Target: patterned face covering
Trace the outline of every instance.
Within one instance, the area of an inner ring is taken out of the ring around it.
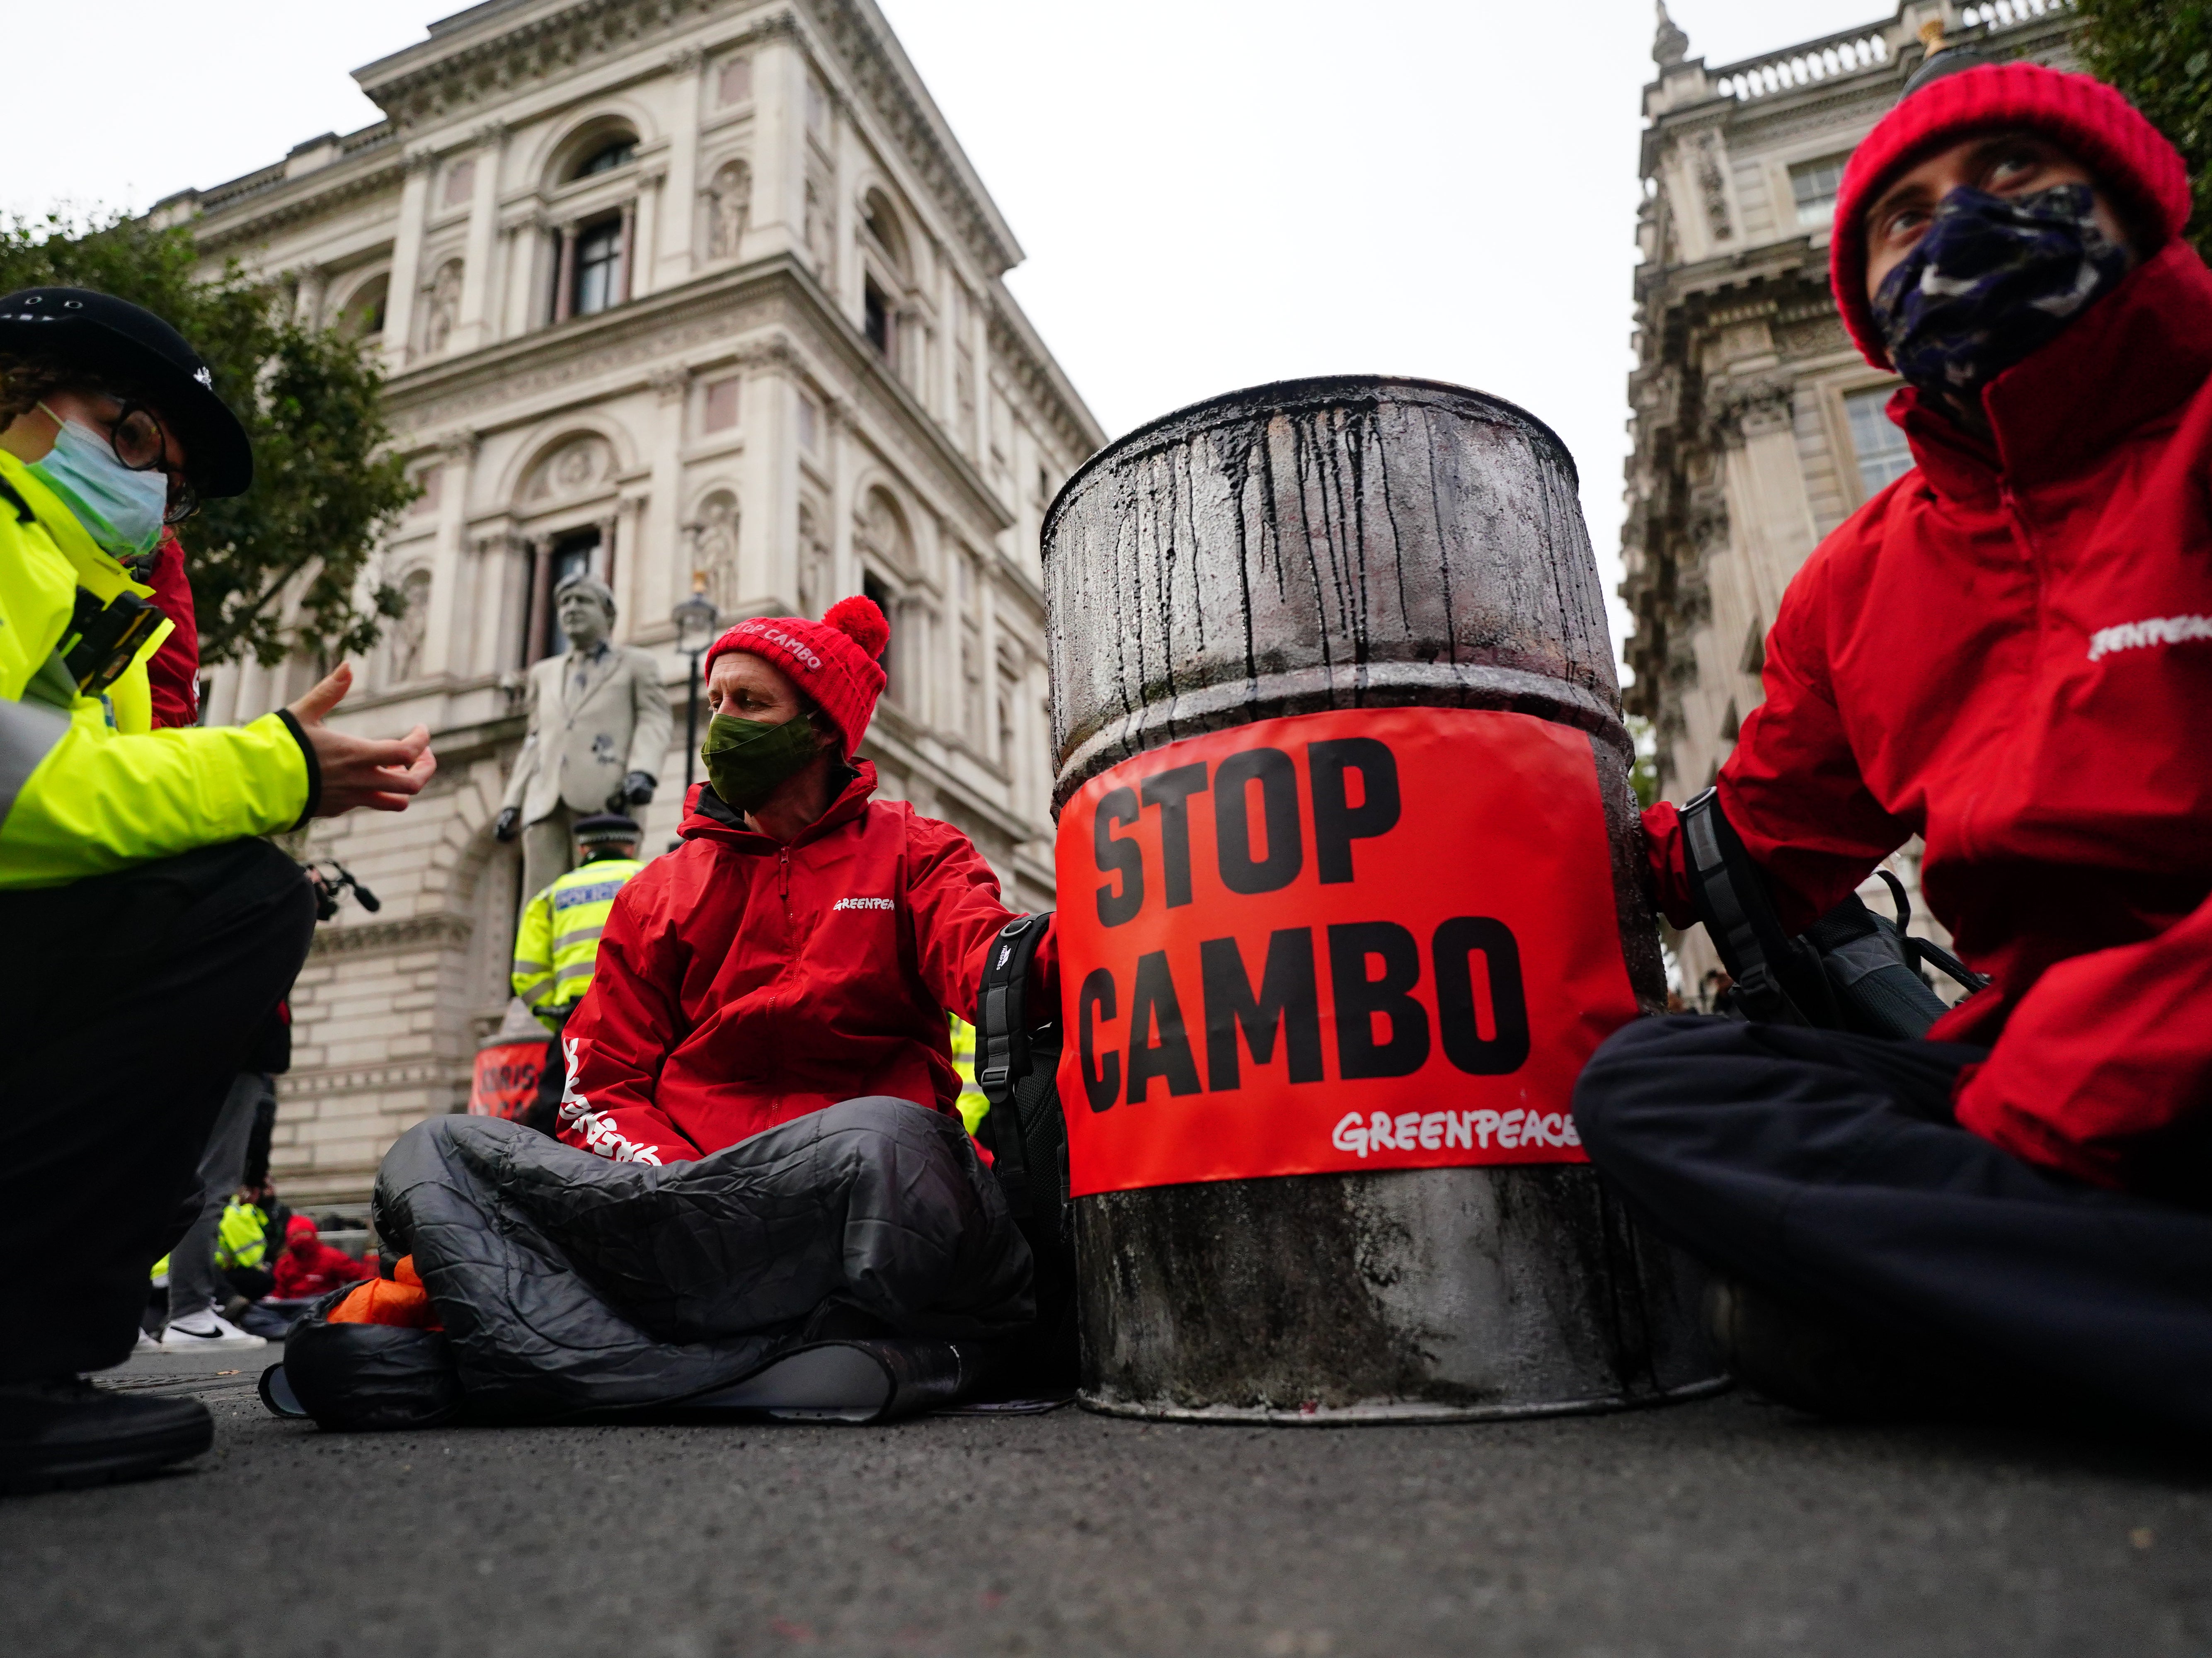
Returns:
[[[2093,221],[2093,191],[2085,185],[2063,185],[2017,197],[2002,197],[1961,185],[1942,198],[1926,232],[1874,295],[1871,307],[1893,365],[1908,383],[1955,402],[1978,406],[1984,385],[2058,336],[2087,306],[2117,284],[2133,262],[2127,250],[2110,240]]]

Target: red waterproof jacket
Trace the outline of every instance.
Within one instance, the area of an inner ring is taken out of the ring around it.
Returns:
[[[899,803],[874,802],[875,768],[858,761],[854,777],[822,818],[789,845],[747,829],[704,784],[692,793],[678,850],[650,862],[617,895],[599,943],[592,986],[562,1032],[568,1078],[558,1131],[564,1142],[619,1160],[659,1163],[697,1157],[853,1096],[888,1094],[951,1113],[961,1085],[951,1060],[945,1010],[971,1019],[988,945],[1010,918],[991,868],[960,831]]]
[[[154,590],[154,601],[175,626],[147,665],[153,711],[152,724],[155,729],[194,726],[199,720],[199,645],[193,598],[185,564],[185,556],[173,531],[166,530],[144,580]]]
[[[305,1241],[294,1241],[277,1259],[273,1270],[274,1294],[280,1298],[305,1298],[322,1295],[344,1284],[376,1277],[374,1266],[356,1260],[311,1234]]]
[[[1995,442],[1974,440],[1905,389],[1890,405],[1919,462],[1826,538],[1787,590],[1766,647],[1764,697],[1717,778],[1723,810],[1778,889],[1785,926],[1809,924],[1917,831],[1925,836],[1924,893],[1967,961],[1996,982],[1941,1021],[1932,1036],[1995,1046],[1962,1076],[1954,1099],[1960,1122],[2023,1158],[2108,1186],[2168,1191],[2212,1123],[2212,273],[2178,240],[1984,392]],[[1678,926],[1695,919],[1675,809],[1662,803],[1644,816],[1660,902]]]

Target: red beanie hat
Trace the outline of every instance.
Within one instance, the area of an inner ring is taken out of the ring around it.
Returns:
[[[2118,90],[2087,76],[2061,72],[2027,62],[1988,65],[1947,76],[1905,97],[1855,149],[1844,170],[1837,197],[1831,250],[1831,284],[1847,330],[1868,361],[1881,368],[1891,367],[1866,291],[1864,214],[1877,195],[1911,164],[1975,131],[2025,127],[2049,138],[2075,155],[2140,223],[2164,240],[2179,234],[2187,221],[2192,202],[2186,167],[2177,150]]]
[[[710,680],[716,659],[727,651],[743,651],[767,660],[789,676],[836,727],[842,744],[842,757],[849,760],[868,726],[887,678],[878,659],[890,637],[888,623],[878,604],[863,595],[838,600],[818,623],[795,616],[758,617],[742,623],[726,632],[707,653],[702,675]]]

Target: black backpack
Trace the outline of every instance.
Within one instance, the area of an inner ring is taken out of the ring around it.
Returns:
[[[975,1080],[991,1106],[975,1135],[988,1151],[1010,1211],[1031,1249],[1036,1264],[1036,1326],[1012,1366],[1008,1386],[1036,1393],[1066,1391],[1077,1384],[1075,1260],[1068,1195],[1067,1144],[1055,1080],[1062,1044],[1059,1010],[1027,1006],[1027,987],[1035,953],[1050,927],[1051,914],[1018,915],[1004,927],[992,944],[976,1000]]]
[[[1680,810],[1698,914],[1735,983],[1723,993],[1716,1010],[1746,1021],[1794,1024],[1896,1039],[1921,1038],[1948,1009],[1923,975],[1923,963],[1944,972],[1972,993],[1990,982],[1942,948],[1909,934],[1910,905],[1901,884],[1887,871],[1876,872],[1890,888],[1898,912],[1894,923],[1874,913],[1852,893],[1800,936],[1786,935],[1777,916],[1766,880],[1720,808],[1716,788],[1708,787]]]

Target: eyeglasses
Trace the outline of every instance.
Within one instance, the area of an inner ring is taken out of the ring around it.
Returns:
[[[161,471],[167,476],[168,493],[164,523],[173,526],[198,512],[200,504],[195,490],[182,473],[169,471],[167,434],[158,416],[148,406],[125,402],[113,423],[110,440],[119,464],[132,471]]]

